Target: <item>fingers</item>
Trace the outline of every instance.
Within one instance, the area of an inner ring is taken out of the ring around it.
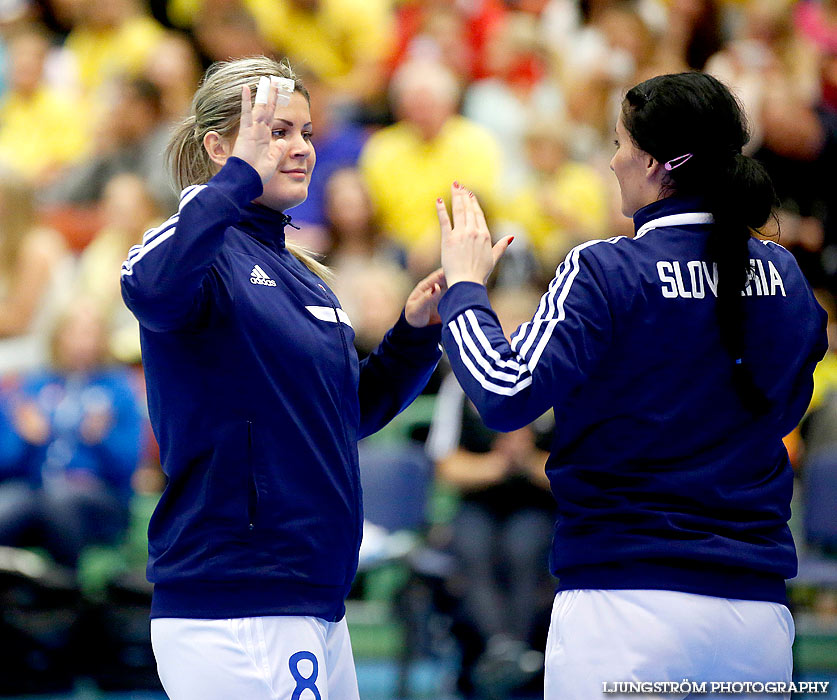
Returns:
[[[268,103],[269,93],[271,85],[270,79],[266,76],[261,76],[258,82],[256,94],[254,101],[256,105],[260,104],[265,105]]]
[[[438,287],[441,292],[447,289],[447,285],[443,268],[440,267],[428,276],[434,285]]]
[[[459,229],[463,227],[465,223],[465,211],[466,205],[464,200],[465,198],[464,189],[460,187],[459,182],[454,182],[451,189],[451,196],[453,219],[453,227]]]
[[[270,124],[275,113],[278,96],[278,86],[267,76],[261,76],[259,79],[256,94],[251,112],[253,116],[251,122],[256,121]]]
[[[446,290],[447,287],[443,268],[438,268],[431,273],[421,281],[420,285],[431,290],[431,293],[435,293],[434,289],[439,291]]]
[[[473,193],[467,190],[463,190],[463,199],[465,206],[465,227],[467,231],[473,231],[476,227],[476,215],[474,209],[474,203],[476,198],[474,197]]]
[[[483,211],[476,196],[471,197],[477,227],[482,231],[488,233],[488,228],[485,216]]]
[[[269,83],[268,98],[265,114],[265,118],[268,124],[271,125],[273,121],[277,105],[279,88],[277,84],[272,79],[268,78]]]
[[[436,207],[437,213],[443,240],[451,233],[451,222],[445,205],[442,199],[438,198],[436,201]]]
[[[453,220],[453,228],[472,230],[476,229],[481,232],[489,232],[484,215],[474,194],[459,183],[454,181],[451,189]]]
[[[252,126],[253,122],[251,100],[250,102],[251,94],[249,86],[245,84],[242,86],[241,99],[242,100],[241,107],[241,113],[240,126],[246,128]]]
[[[494,267],[506,251],[508,247],[514,239],[514,236],[507,236],[500,240],[492,248],[493,263]]]

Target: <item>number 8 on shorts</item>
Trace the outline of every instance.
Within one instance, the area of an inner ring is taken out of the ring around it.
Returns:
[[[296,686],[291,696],[291,700],[311,700],[308,698],[303,698],[302,694],[304,690],[310,690],[315,700],[322,700],[320,693],[315,684],[318,676],[318,662],[316,657],[311,651],[300,651],[293,654],[289,660],[289,666],[291,674],[296,682]],[[309,676],[303,676],[299,668],[299,662],[303,660],[311,661],[312,669]]]

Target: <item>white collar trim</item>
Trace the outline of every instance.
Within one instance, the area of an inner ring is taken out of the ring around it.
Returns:
[[[642,225],[633,238],[638,239],[651,230],[662,227],[713,223],[714,221],[712,214],[704,212],[690,212],[670,215],[651,220]]]

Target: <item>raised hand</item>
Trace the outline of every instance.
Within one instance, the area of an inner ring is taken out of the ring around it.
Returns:
[[[469,281],[484,284],[510,243],[514,237],[504,237],[492,247],[491,238],[483,212],[475,195],[455,182],[452,187],[452,201],[453,227],[441,197],[437,202],[437,210],[441,231],[441,257],[445,278],[449,287],[460,281]]]
[[[271,131],[277,102],[278,88],[271,82],[267,92],[267,102],[251,104],[251,92],[248,85],[242,86],[241,103],[241,116],[238,134],[231,154],[250,164],[258,173],[264,186],[272,178],[289,144],[283,139],[273,140]]]
[[[405,306],[405,318],[410,325],[416,328],[441,323],[441,319],[438,313],[438,303],[447,287],[442,268],[436,270],[418,283],[409,296]]]

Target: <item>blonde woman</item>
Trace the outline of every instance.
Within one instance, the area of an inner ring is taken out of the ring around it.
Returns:
[[[290,219],[283,211],[304,201],[315,162],[308,94],[288,65],[260,57],[214,64],[194,96],[190,115],[172,137],[168,153],[175,178],[183,189],[179,211],[132,249],[122,269],[122,296],[140,322],[150,415],[168,482],[150,524],[148,576],[155,586],[151,614],[152,641],[163,686],[171,699],[357,700],[358,692],[343,604],[356,570],[362,520],[356,441],[381,427],[419,394],[440,357],[437,303],[443,289],[441,270],[421,282],[408,297],[402,316],[370,357],[358,363],[351,322],[327,283],[328,271],[284,238]],[[294,85],[287,104],[281,104],[270,76],[283,77]]]
[[[38,224],[32,188],[19,180],[0,177],[0,374],[29,370],[43,366],[48,360],[48,338],[54,322],[66,298],[74,272],[74,260],[59,232]]]

